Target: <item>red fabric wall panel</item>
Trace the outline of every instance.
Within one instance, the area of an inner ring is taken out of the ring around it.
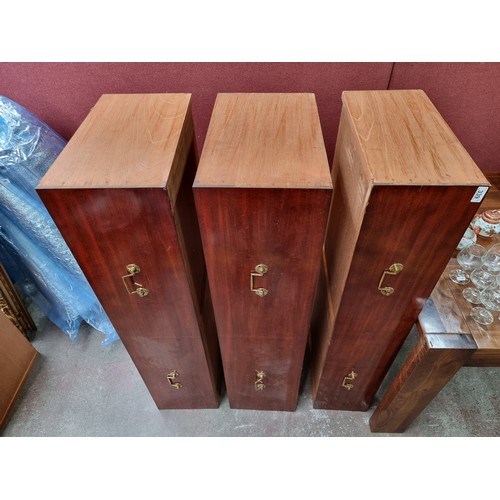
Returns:
[[[199,148],[202,148],[216,94],[220,92],[312,92],[316,94],[325,142],[330,162],[333,156],[341,106],[340,94],[344,90],[387,88],[390,77],[390,88],[421,88],[426,92],[479,166],[484,171],[500,171],[500,63],[412,63],[398,62],[393,67],[392,63],[158,63],[0,63],[0,94],[20,103],[64,136],[69,139],[102,93],[162,92],[189,92],[193,94],[193,113]]]
[[[485,172],[500,172],[500,63],[399,63],[395,64],[389,89],[419,88],[425,91],[479,167]]]
[[[188,92],[193,94],[193,116],[200,152],[203,143],[217,92],[311,92],[316,94],[323,132],[330,163],[333,155],[341,108],[341,91],[346,90],[387,88],[393,63],[162,63],[0,63],[0,94],[21,104],[66,138],[70,138],[100,96],[105,93]]]

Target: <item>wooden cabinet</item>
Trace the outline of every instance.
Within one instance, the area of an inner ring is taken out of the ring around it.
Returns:
[[[14,324],[23,334],[28,340],[33,340],[36,327],[29,313],[4,267],[0,262],[0,309]]]
[[[16,327],[12,321],[0,309],[0,430],[7,424],[9,414],[16,399],[25,382],[26,378],[30,372],[38,356],[38,352]]]
[[[367,410],[390,365],[440,276],[490,185],[423,91],[417,90],[343,92],[343,105],[332,171],[334,191],[311,330],[313,399],[315,408],[346,410]]]
[[[231,408],[293,411],[296,407],[304,356],[332,189],[329,167],[324,146],[314,94],[219,94],[216,100],[194,184],[194,192],[218,331],[228,397]]]
[[[189,94],[125,94],[102,96],[38,186],[37,190],[102,304],[159,408],[214,408],[218,406],[221,377],[220,357],[209,289],[192,193],[192,185],[198,161],[192,121]]]

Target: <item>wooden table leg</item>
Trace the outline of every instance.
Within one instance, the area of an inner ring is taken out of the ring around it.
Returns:
[[[404,432],[413,421],[452,378],[459,369],[464,365],[478,347],[470,335],[450,334],[421,334],[419,341],[411,353],[372,415],[369,424],[372,432]]]

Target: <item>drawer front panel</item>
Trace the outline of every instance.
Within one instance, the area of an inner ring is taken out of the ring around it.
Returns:
[[[241,337],[224,337],[221,341],[225,378],[229,401],[231,408],[294,411],[296,407],[301,376],[305,345],[300,345],[289,338],[252,337],[252,339]]]
[[[202,304],[197,305],[204,290],[192,291],[201,279],[198,263],[196,280],[191,279],[182,251],[167,195],[164,189],[73,189],[43,190],[39,193],[114,326],[137,367],[148,385],[157,386],[147,361],[141,356],[150,341],[161,354],[161,338],[166,346],[175,339],[189,338],[200,354],[193,367],[202,365],[204,344],[211,361],[213,383],[206,396],[212,407],[218,399],[216,393],[218,360],[216,333],[213,327],[204,327],[201,315]],[[167,399],[173,395],[172,390],[160,396],[156,388],[151,388],[155,400],[165,407]],[[136,264],[141,270],[133,275],[127,268],[128,264]],[[135,291],[140,288],[147,289],[147,295],[141,296]],[[180,395],[176,395],[169,404],[175,405]],[[142,345],[142,350],[130,346]],[[208,335],[209,339],[202,339],[202,335]],[[205,372],[199,378],[208,376]]]
[[[229,399],[233,406],[290,409],[292,400],[285,393],[296,391],[308,332],[330,200],[330,190],[316,190],[203,188],[195,188],[195,197],[217,327],[221,348]],[[239,357],[245,355],[246,348],[233,350],[231,346],[235,337],[243,345],[252,346],[254,339],[259,339],[261,353],[266,353],[266,339],[277,339],[269,342],[267,363],[284,363],[296,372],[285,371],[291,387],[278,389],[284,393],[272,397],[273,403],[265,400],[266,396],[251,391],[243,398],[232,393],[239,387],[238,376],[232,372],[238,367]],[[284,352],[275,349],[273,342],[282,342],[288,346]],[[266,288],[267,294],[261,296],[251,290],[251,285],[255,289]],[[255,268],[261,263],[268,269],[263,274]],[[284,406],[280,408],[279,400]]]
[[[330,193],[326,190],[244,189],[196,188],[195,197],[219,336],[262,336],[303,338],[307,335],[312,303],[319,267]],[[254,289],[265,288],[268,293],[264,296],[258,295],[249,288],[253,280]],[[263,263],[267,268],[267,272],[259,277],[255,267]]]
[[[130,337],[172,337],[177,333],[196,335],[197,328],[192,299],[173,221],[165,191],[158,189],[92,189],[88,190],[44,190],[39,193],[62,234],[123,341]],[[136,264],[141,269],[139,273],[126,279],[128,264]],[[138,287],[134,282],[148,290],[148,295],[141,297],[134,292]]]
[[[426,187],[384,186],[373,188],[356,245],[336,320],[337,328],[360,331],[382,329],[389,323],[398,323],[406,316],[414,319],[430,294],[478,206],[470,201],[477,187]],[[385,273],[395,263],[402,264],[402,268],[397,274]],[[334,272],[334,255],[329,257],[330,262],[329,275]],[[390,295],[384,295],[379,289],[379,285],[381,289],[392,288]]]
[[[331,313],[334,319],[332,331],[312,332],[315,338],[331,338],[323,366],[315,368],[314,395],[317,407],[352,410],[368,408],[384,376],[450,258],[468,223],[474,214],[478,204],[469,203],[477,187],[429,187],[421,188],[398,186],[374,187],[367,208],[338,310]],[[358,378],[355,390],[346,391],[341,385],[344,376],[356,369],[361,370],[361,364],[366,375]],[[395,262],[404,266],[398,274],[385,273]],[[391,287],[393,291],[388,296],[380,292],[379,288]],[[329,256],[332,263],[335,256]],[[334,290],[328,291],[333,296]]]
[[[127,342],[126,347],[132,359],[140,359],[141,363],[137,367],[159,409],[218,408],[218,397],[212,386],[211,375],[202,344],[197,338],[162,338],[148,338],[146,342],[138,339],[132,339]]]
[[[16,327],[3,311],[0,311],[0,432],[7,422],[8,416],[11,409],[14,404],[19,393],[39,354],[32,345]]]

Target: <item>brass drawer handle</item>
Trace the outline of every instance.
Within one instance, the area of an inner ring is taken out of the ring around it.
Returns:
[[[130,264],[125,267],[129,273],[129,274],[121,277],[123,281],[126,289],[129,295],[134,294],[138,295],[139,297],[143,297],[149,294],[149,289],[145,288],[140,284],[134,281],[134,276],[140,272],[140,267],[135,264]],[[129,283],[130,282],[138,288],[135,289],[129,289]]]
[[[182,384],[179,382],[175,382],[175,380],[179,375],[179,373],[175,370],[174,370],[166,375],[169,382],[170,386],[178,390],[182,388]]]
[[[254,277],[261,277],[268,272],[268,267],[264,264],[258,264],[255,268],[255,272],[251,272],[250,281],[250,290],[260,297],[264,297],[269,291],[265,288],[254,288]]]
[[[383,286],[383,282],[387,274],[392,275],[396,275],[400,273],[403,269],[403,264],[398,263],[394,263],[387,269],[383,273],[378,285],[378,289],[383,295],[388,296],[393,294],[395,288],[388,286]]]

